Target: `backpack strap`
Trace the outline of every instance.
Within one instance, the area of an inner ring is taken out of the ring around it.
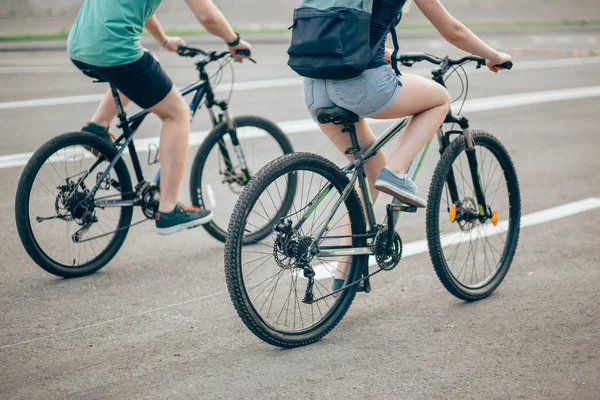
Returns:
[[[390,29],[390,34],[391,32],[394,47],[394,51],[392,52],[391,59],[391,64],[394,71],[396,75],[401,76],[401,73],[398,68],[398,63],[397,58],[399,50],[399,45],[397,35],[395,28],[399,23],[402,17],[402,12],[400,12],[397,18],[391,26]]]
[[[402,17],[402,10],[389,28],[389,33],[391,33],[394,47],[394,50],[391,56],[391,64],[394,71],[397,75],[402,76],[398,68],[397,56],[399,51],[399,45],[397,35],[395,28],[399,23]],[[372,60],[382,43],[386,40],[387,36],[386,32],[380,39],[376,45],[372,50],[371,55]]]

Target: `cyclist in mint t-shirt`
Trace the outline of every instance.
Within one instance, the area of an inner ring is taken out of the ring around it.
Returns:
[[[124,106],[131,101],[157,115],[163,123],[160,139],[161,167],[160,186],[160,203],[156,223],[158,232],[165,234],[207,223],[212,219],[212,211],[178,203],[178,195],[187,159],[190,113],[188,106],[156,59],[142,47],[140,38],[144,27],[162,47],[175,53],[179,45],[185,43],[180,37],[167,37],[154,14],[163,0],[84,0],[68,39],[68,55],[76,66],[83,71],[90,71],[114,85],[119,91]],[[250,44],[242,40],[211,0],[186,0],[187,4],[207,31],[223,39],[227,44],[235,60],[241,62],[245,57],[236,54],[236,50],[243,49],[251,50]],[[112,94],[108,91],[91,120],[82,130],[96,134],[110,140],[108,128],[117,113]]]

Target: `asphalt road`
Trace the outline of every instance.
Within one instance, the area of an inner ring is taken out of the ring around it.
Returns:
[[[121,251],[110,264],[93,276],[71,280],[57,279],[34,265],[19,242],[14,221],[14,195],[22,167],[4,167],[0,169],[0,288],[0,399],[35,398],[335,398],[386,398],[419,399],[448,398],[597,399],[600,395],[600,296],[600,251],[598,247],[600,209],[572,210],[571,215],[522,228],[518,251],[506,280],[489,299],[467,304],[452,297],[438,281],[426,252],[404,259],[396,270],[375,277],[371,294],[359,294],[343,322],[321,342],[304,348],[283,351],[263,343],[247,331],[232,307],[225,286],[222,245],[200,229],[160,238],[149,223],[132,228]],[[509,149],[520,179],[523,215],[584,199],[600,197],[600,139],[595,118],[600,107],[598,58],[578,58],[571,49],[600,49],[600,31],[592,29],[581,30],[488,32],[484,37],[503,49],[566,49],[564,57],[516,55],[514,70],[497,76],[479,71],[470,75],[469,100],[505,95],[523,102],[498,109],[501,99],[495,98],[487,109],[468,113],[472,126],[494,133]],[[0,54],[0,117],[2,129],[0,164],[10,155],[29,153],[57,133],[78,129],[96,107],[93,102],[26,107],[21,101],[61,98],[102,93],[103,89],[78,73],[62,52],[14,53]],[[236,67],[236,80],[244,90],[234,92],[231,108],[234,115],[259,114],[290,128],[290,121],[307,120],[301,89],[285,64],[285,44],[261,44],[256,47],[257,65],[246,64]],[[318,152],[340,162],[342,158],[319,132],[310,129],[289,135],[297,150]],[[162,63],[178,85],[196,79],[190,61],[161,52]],[[402,42],[403,50],[459,55],[436,38],[413,38]],[[397,228],[405,243],[425,238],[424,212],[403,219]],[[435,150],[425,162],[418,183],[425,193],[437,159]],[[150,118],[138,136],[146,139],[158,136],[159,121]],[[193,123],[193,131],[207,130],[209,121],[202,112]],[[597,90],[591,96],[568,90],[578,88]],[[253,90],[242,83],[261,80]],[[426,75],[428,66],[421,65],[417,70]],[[537,101],[521,94],[535,92]],[[380,133],[386,124],[376,124],[375,130]],[[545,91],[561,94],[553,100]],[[181,197],[189,198],[186,186]]]

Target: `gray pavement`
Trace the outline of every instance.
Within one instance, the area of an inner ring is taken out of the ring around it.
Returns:
[[[560,0],[530,0],[526,2],[519,0],[504,0],[499,7],[497,0],[454,0],[443,4],[451,13],[462,21],[531,21],[565,19],[584,19],[588,20],[600,18],[600,7],[596,0],[572,0],[568,2]],[[82,0],[47,0],[43,2],[37,2],[17,0],[4,0],[0,7],[0,35],[53,33],[70,29]],[[249,28],[274,27],[286,27],[291,24],[293,8],[300,2],[296,0],[281,0],[277,1],[263,0],[248,1],[228,0],[214,0],[215,4],[222,10],[232,24]],[[189,9],[185,2],[165,2],[159,9],[157,14],[163,26],[170,28],[199,28],[199,24]],[[408,23],[425,21],[424,17],[414,4],[404,19]]]
[[[467,304],[454,299],[439,283],[426,253],[404,259],[396,270],[374,277],[372,294],[359,294],[343,322],[321,342],[305,348],[283,351],[264,344],[247,331],[231,305],[224,282],[222,246],[199,228],[166,238],[156,235],[150,223],[132,228],[121,251],[110,264],[93,276],[72,280],[57,279],[37,267],[26,255],[17,237],[13,214],[15,187],[23,168],[0,168],[0,188],[6,196],[0,202],[0,340],[0,399],[40,398],[278,398],[350,398],[419,399],[448,398],[597,399],[600,392],[599,312],[600,252],[597,247],[599,209],[522,229],[518,251],[508,276],[494,295],[484,301]],[[487,130],[499,137],[511,153],[520,177],[523,214],[600,195],[600,142],[595,118],[600,102],[599,96],[470,113],[471,126]],[[0,53],[0,103],[101,93],[103,88],[93,84],[71,67],[63,52],[52,51],[33,53]],[[518,69],[532,61],[551,64],[551,56],[516,56],[514,70],[497,76],[480,72],[471,74],[469,99],[551,90],[600,86],[597,64]],[[94,110],[95,103],[0,109],[3,134],[0,156],[30,152],[57,133],[78,128]],[[234,114],[258,114],[280,122],[308,119],[299,85],[235,91],[231,108]],[[504,48],[598,48],[599,32],[595,31],[516,31],[485,37]],[[236,82],[295,78],[285,65],[285,44],[264,44],[255,47],[259,64],[236,66]],[[297,150],[319,152],[341,163],[342,158],[318,131],[289,135]],[[189,62],[161,52],[162,63],[178,85],[196,78]],[[397,228],[405,243],[425,238],[424,212],[404,218]],[[411,37],[402,42],[403,50],[458,54],[436,39]],[[437,151],[432,151],[417,182],[425,193],[435,165]],[[157,137],[159,123],[151,118],[139,137]],[[202,112],[193,124],[193,131],[208,129],[207,119]],[[383,213],[383,200],[377,207],[378,216]],[[11,67],[36,67],[14,72]],[[376,124],[374,129],[380,133],[386,125]],[[182,188],[182,197],[188,199],[187,188]]]

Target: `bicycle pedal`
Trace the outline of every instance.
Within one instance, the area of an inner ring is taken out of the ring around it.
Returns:
[[[388,207],[390,211],[399,211],[403,212],[414,213],[418,210],[416,206],[407,205],[393,204],[388,204]]]
[[[371,290],[371,286],[369,281],[367,280],[358,285],[357,290],[357,292],[362,292],[369,293]]]

